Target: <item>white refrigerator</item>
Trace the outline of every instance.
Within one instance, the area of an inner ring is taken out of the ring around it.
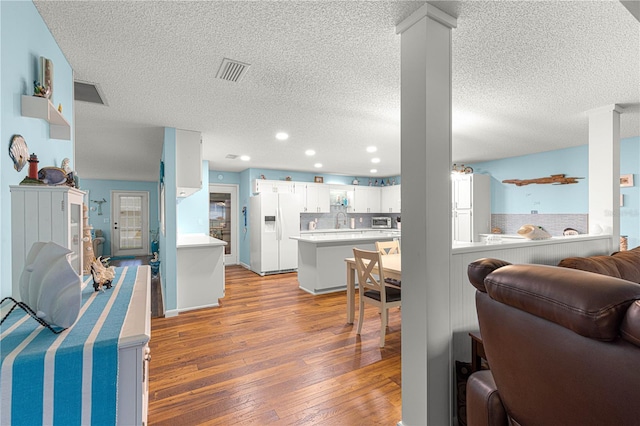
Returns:
[[[250,217],[250,269],[261,275],[283,272],[288,272],[298,269],[298,242],[289,238],[300,235],[300,213],[302,209],[302,202],[300,194],[286,193],[261,193],[255,196],[250,197],[249,213]]]

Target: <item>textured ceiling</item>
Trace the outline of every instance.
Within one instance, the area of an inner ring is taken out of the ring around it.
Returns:
[[[400,39],[394,27],[424,2],[373,1],[181,2],[161,1],[38,1],[34,2],[75,72],[75,79],[98,83],[109,106],[76,102],[76,170],[85,178],[156,180],[164,126],[202,131],[205,157],[211,169],[237,172],[252,167],[370,176],[372,155],[365,152],[367,145],[378,146],[378,176],[400,175]],[[621,137],[640,136],[640,24],[619,1],[495,1],[431,2],[459,19],[453,34],[453,162],[475,162],[587,144],[587,110],[618,103],[627,108],[621,118]],[[252,64],[239,84],[214,79],[223,57]],[[227,154],[250,155],[249,162],[226,159]],[[273,135],[280,130],[291,134],[288,141],[277,141]],[[318,153],[313,157],[305,157],[304,150],[312,148]],[[323,163],[323,169],[313,169],[316,162]]]

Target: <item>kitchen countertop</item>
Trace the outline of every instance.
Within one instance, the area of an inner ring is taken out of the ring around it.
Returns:
[[[336,229],[332,228],[328,229],[304,230],[300,230],[300,234],[308,234],[331,233],[343,233],[348,232],[352,233],[365,232],[386,232],[384,233],[393,232],[400,233],[401,231],[396,228],[382,228],[384,229],[376,228],[357,228],[353,229],[345,227]]]
[[[182,234],[177,236],[177,248],[194,247],[201,247],[222,246],[227,245],[227,242],[211,237],[206,234]]]
[[[522,247],[524,245],[552,245],[565,243],[575,241],[585,241],[611,238],[611,235],[596,235],[583,234],[574,236],[558,236],[543,240],[531,240],[523,238],[506,238],[499,242],[488,243],[486,242],[476,242],[472,243],[456,242],[452,243],[452,254],[471,252],[479,252],[489,250],[497,250]]]
[[[400,238],[401,234],[398,230],[390,229],[377,229],[371,230],[353,229],[351,230],[344,230],[348,232],[329,232],[321,230],[314,233],[301,233],[301,236],[289,237],[292,239],[298,240],[299,242],[314,243],[314,244],[321,243],[359,241],[374,241],[378,240],[382,237],[386,239],[393,238]]]

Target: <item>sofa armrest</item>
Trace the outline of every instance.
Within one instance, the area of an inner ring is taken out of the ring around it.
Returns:
[[[485,287],[484,280],[487,275],[504,266],[511,265],[511,263],[499,259],[489,258],[481,258],[469,264],[467,272],[469,280],[474,287],[478,290],[486,293],[487,291]]]
[[[487,369],[473,373],[468,379],[466,396],[467,402],[467,426],[508,426],[508,421],[506,411],[503,405],[491,372]]]

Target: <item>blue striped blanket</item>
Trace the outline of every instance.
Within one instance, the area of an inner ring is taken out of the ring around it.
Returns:
[[[16,309],[5,321],[0,330],[0,425],[112,425],[116,423],[117,411],[118,341],[131,299],[138,268],[117,268],[113,287],[103,292],[94,292],[91,277],[85,277],[85,287],[82,292],[82,305],[78,319],[74,325],[57,335],[40,325],[20,309]]]

